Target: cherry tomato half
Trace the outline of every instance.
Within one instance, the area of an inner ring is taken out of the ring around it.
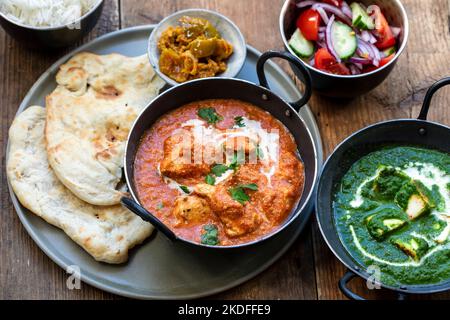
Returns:
[[[381,59],[379,68],[380,67],[381,67],[387,64],[392,60],[393,60],[396,54],[394,53],[390,55],[382,59]]]
[[[349,69],[342,63],[338,63],[337,61],[326,48],[321,48],[316,52],[315,59],[315,66],[316,68],[329,73],[340,75],[350,75],[351,73]]]
[[[384,66],[390,62],[392,60],[393,60],[396,54],[397,53],[394,53],[389,56],[382,59],[380,61],[379,67],[378,67],[371,65],[364,68],[364,73],[368,73],[378,69]]]
[[[320,20],[321,22],[319,13],[315,10],[311,9],[307,9],[301,13],[297,20],[297,26],[300,30],[306,39],[312,41],[317,41],[319,38],[318,34],[319,32]]]
[[[376,28],[375,29],[378,36],[378,41],[375,45],[380,49],[385,49],[393,46],[396,44],[396,40],[392,31],[385,17],[382,13],[381,10],[375,10],[374,15]]]

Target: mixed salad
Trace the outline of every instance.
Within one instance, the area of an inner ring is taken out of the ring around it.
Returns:
[[[349,5],[345,0],[323,0],[321,1],[301,1],[296,5],[302,10],[296,22],[297,28],[289,41],[289,45],[298,56],[317,69],[333,74],[344,75],[356,75],[373,71],[389,63],[396,55],[398,39],[402,29],[390,25],[378,5],[371,5],[367,7],[360,3],[354,2]]]

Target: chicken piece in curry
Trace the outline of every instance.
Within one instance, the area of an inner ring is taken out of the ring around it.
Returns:
[[[227,67],[226,61],[233,53],[233,46],[221,37],[220,33],[216,29],[208,20],[200,18],[184,16],[180,20],[180,26],[170,27],[164,31],[158,41],[158,48],[160,52],[159,67],[161,72],[176,81],[180,83],[195,79],[215,76],[226,71]]]
[[[188,104],[161,117],[144,135],[139,145],[135,161],[135,182],[139,199],[143,206],[154,214],[180,237],[187,240],[208,245],[230,246],[251,242],[270,234],[284,223],[299,201],[304,186],[304,167],[298,155],[297,146],[292,136],[284,125],[268,113],[257,107],[248,103],[236,100],[206,100]]]

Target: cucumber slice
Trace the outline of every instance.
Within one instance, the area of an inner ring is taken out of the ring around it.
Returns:
[[[396,53],[396,49],[395,46],[390,48],[389,48],[383,51],[383,52],[385,55],[385,57],[387,57],[391,55]]]
[[[333,45],[335,50],[337,54],[341,59],[345,59],[349,58],[354,55],[357,48],[357,38],[355,33],[352,28],[345,24],[339,21],[335,21],[331,28],[331,36]]]
[[[289,45],[298,56],[302,58],[307,58],[311,57],[314,53],[314,46],[313,42],[306,39],[298,28],[296,30],[289,41]]]
[[[361,5],[355,2],[351,4],[351,6],[353,19],[352,23],[356,28],[364,30],[371,30],[375,29],[375,25],[374,21],[367,13]]]

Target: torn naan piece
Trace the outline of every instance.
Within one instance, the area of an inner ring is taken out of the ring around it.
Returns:
[[[45,145],[44,131],[46,112],[42,107],[35,106],[27,109],[14,120],[9,132],[9,151],[7,165],[7,173],[9,181],[17,197],[22,205],[49,223],[61,229],[74,241],[82,247],[98,261],[114,264],[123,263],[128,259],[128,251],[133,247],[143,242],[151,234],[153,227],[120,205],[112,206],[94,206],[80,200],[74,195],[57,179],[49,165]]]
[[[56,78],[58,86],[46,99],[47,118],[46,133],[48,160],[56,175],[63,184],[82,200],[95,205],[117,205],[124,193],[117,189],[122,176],[124,150],[130,129],[141,110],[157,96],[164,83],[155,73],[148,61],[147,55],[133,58],[115,54],[101,56],[89,53],[80,53],[61,66]]]

